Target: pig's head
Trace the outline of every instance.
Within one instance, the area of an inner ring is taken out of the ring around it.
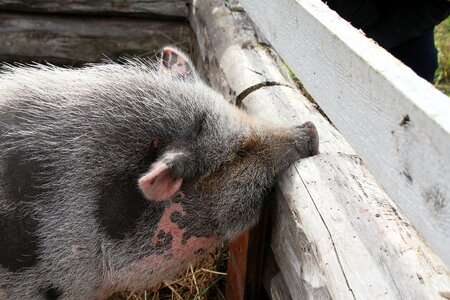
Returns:
[[[197,113],[187,113],[185,117],[190,119],[185,128],[180,128],[178,135],[167,141],[155,139],[151,142],[159,149],[159,157],[150,168],[139,180],[139,186],[146,198],[152,201],[167,201],[180,202],[188,219],[183,226],[195,227],[196,236],[216,235],[231,239],[256,222],[261,212],[266,192],[270,190],[279,174],[298,159],[318,154],[318,135],[314,125],[309,121],[302,125],[288,128],[270,125],[253,118],[227,102],[211,89],[205,99],[196,99],[208,103],[200,103]],[[160,65],[162,72],[184,80],[191,75],[194,81],[199,79],[190,61],[183,53],[173,48],[164,48]]]

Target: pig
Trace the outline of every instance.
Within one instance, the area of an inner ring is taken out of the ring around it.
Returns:
[[[232,239],[257,222],[268,192],[282,172],[296,160],[318,154],[318,132],[311,121],[294,127],[278,126],[256,119],[229,103],[200,78],[186,54],[173,47],[165,47],[158,61],[131,59],[122,64],[107,62],[69,69],[48,65],[4,66],[0,76],[0,295],[7,299],[105,299],[116,291],[127,290],[138,291],[155,285],[174,276],[190,263],[199,259],[224,241]]]

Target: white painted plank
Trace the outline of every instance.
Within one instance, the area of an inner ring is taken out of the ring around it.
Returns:
[[[450,267],[450,99],[439,91],[370,40],[318,0],[241,0],[249,15],[294,72],[340,132],[344,135],[396,203],[445,263]]]

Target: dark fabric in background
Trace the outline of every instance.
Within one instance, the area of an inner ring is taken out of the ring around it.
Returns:
[[[379,0],[329,0],[324,2],[355,27],[364,31],[368,37],[372,38],[381,46],[388,50],[396,57],[410,67],[420,76],[433,83],[434,73],[438,66],[437,59],[437,51],[435,47],[433,34],[434,26],[443,21],[450,13],[450,2],[443,0],[421,0],[413,1],[399,0],[395,1]]]

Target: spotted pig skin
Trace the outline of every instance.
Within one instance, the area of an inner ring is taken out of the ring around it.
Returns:
[[[190,263],[199,259],[225,240],[230,240],[257,222],[268,190],[272,187],[278,175],[296,160],[316,154],[318,150],[318,134],[311,122],[291,127],[275,126],[253,118],[230,104],[201,80],[186,55],[174,48],[165,47],[159,61],[130,60],[122,64],[106,63],[71,69],[40,65],[26,66],[4,66],[0,72],[0,299],[105,299],[114,292],[127,289],[137,291],[151,287],[174,276]]]

